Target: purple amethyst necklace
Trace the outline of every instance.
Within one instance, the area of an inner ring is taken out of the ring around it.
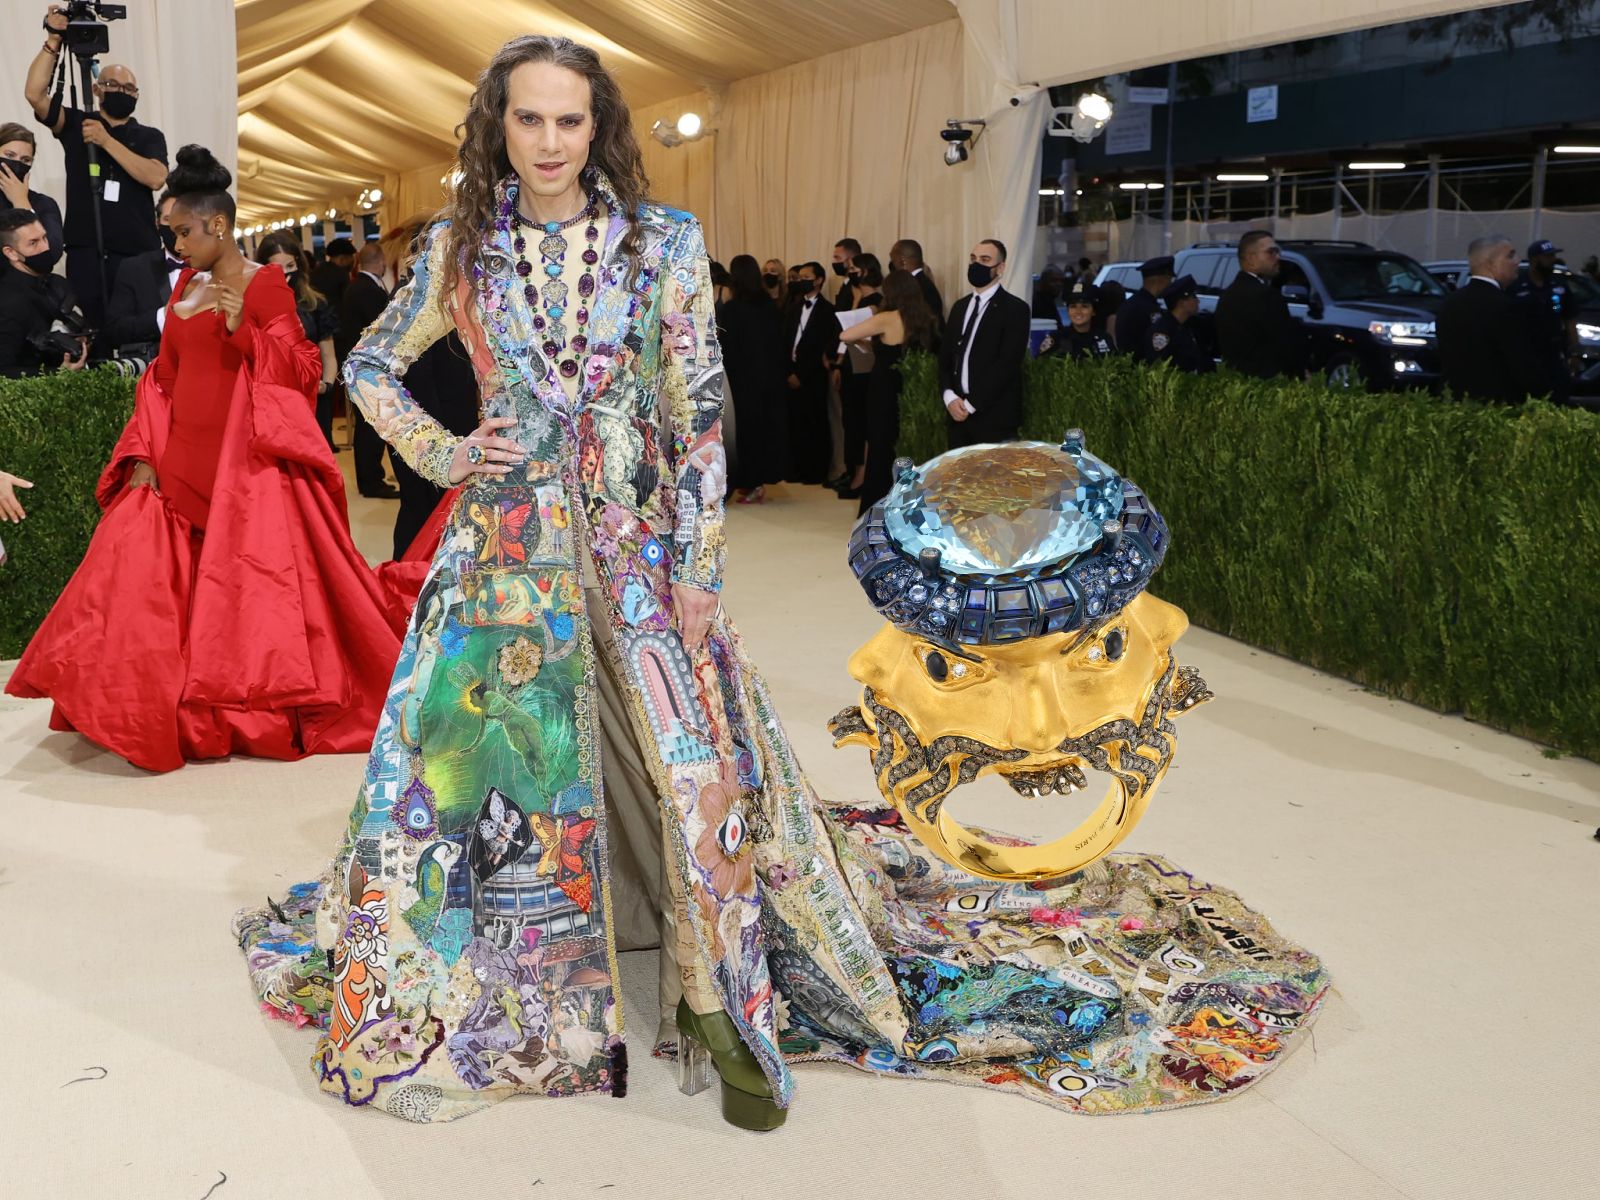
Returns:
[[[524,295],[533,313],[534,328],[544,339],[542,348],[548,360],[555,362],[562,377],[570,379],[579,372],[579,357],[588,345],[583,331],[589,319],[588,305],[595,291],[594,268],[598,261],[598,203],[592,193],[583,210],[564,222],[531,222],[513,208],[517,229],[512,245],[519,258],[515,269],[524,286]],[[586,220],[585,247],[580,257],[585,267],[577,285],[578,306],[574,315],[576,332],[569,339],[565,319],[570,299],[569,287],[562,278],[568,246],[565,231]],[[540,284],[534,284],[535,265],[528,255],[524,229],[538,229],[543,235],[538,244]]]

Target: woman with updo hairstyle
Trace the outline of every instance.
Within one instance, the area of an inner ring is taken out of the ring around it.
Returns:
[[[235,238],[231,174],[205,147],[181,148],[168,180],[177,253],[185,262],[169,301],[159,354],[139,383],[134,411],[96,488],[104,514],[81,565],[28,647],[6,689],[13,695],[54,699],[53,728],[78,732],[137,766],[156,772],[235,753],[282,759],[368,748],[399,646],[400,614],[415,597],[422,566],[387,573],[387,586],[361,558],[349,536],[342,477],[315,419],[315,396],[324,363],[303,329],[295,294],[278,264],[249,262]]]

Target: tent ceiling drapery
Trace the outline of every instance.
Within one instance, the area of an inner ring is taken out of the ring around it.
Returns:
[[[746,0],[655,0],[646,7],[629,0],[505,0],[470,8],[422,0],[236,0],[239,82],[240,199],[242,219],[269,220],[317,210],[329,203],[348,208],[360,191],[384,179],[438,164],[454,154],[454,135],[477,74],[504,40],[523,32],[562,33],[597,49],[620,80],[631,106],[646,106],[949,19],[955,13],[950,0],[762,0],[757,19]]]

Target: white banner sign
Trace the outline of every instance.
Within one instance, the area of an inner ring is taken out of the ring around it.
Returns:
[[[1116,110],[1105,132],[1105,154],[1110,155],[1145,152],[1152,148],[1152,106],[1144,104],[1125,104]]]

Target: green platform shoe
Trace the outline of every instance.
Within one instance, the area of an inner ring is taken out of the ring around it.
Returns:
[[[679,1031],[678,1066],[680,1092],[691,1096],[709,1088],[713,1065],[721,1079],[722,1112],[725,1120],[736,1127],[754,1131],[770,1131],[784,1124],[787,1113],[775,1104],[768,1081],[758,1061],[742,1041],[727,1013],[695,1014],[685,1000],[680,1000],[675,1017]]]

